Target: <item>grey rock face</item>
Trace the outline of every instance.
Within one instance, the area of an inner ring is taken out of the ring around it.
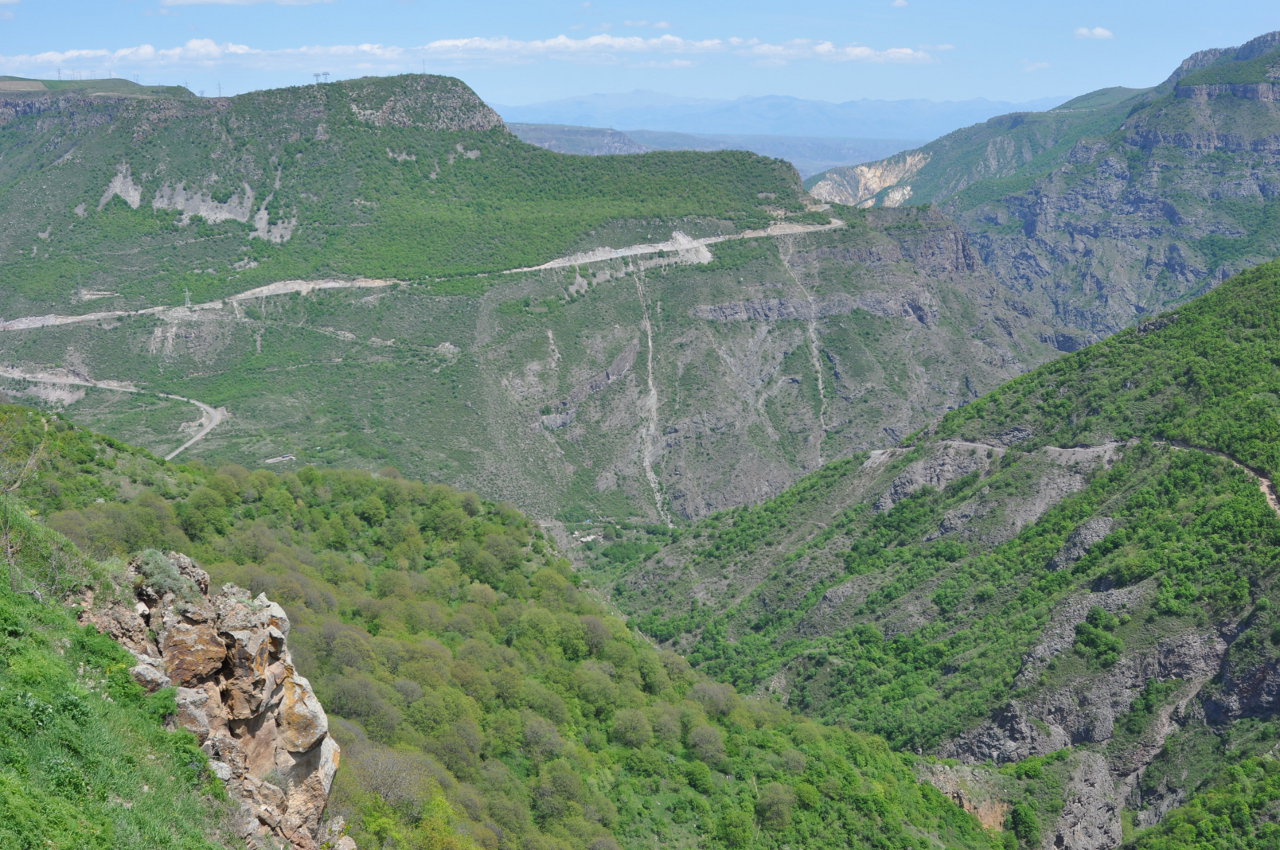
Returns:
[[[140,662],[132,670],[135,680],[150,690],[177,684],[177,724],[195,734],[211,760],[210,765],[243,809],[237,823],[245,840],[257,846],[286,846],[300,850],[318,850],[324,810],[339,758],[339,749],[328,730],[328,720],[308,681],[295,671],[286,641],[290,623],[283,609],[262,595],[252,600],[246,591],[229,584],[210,597],[208,575],[187,556],[169,552],[166,559],[186,589],[152,588],[140,567],[143,555],[131,562],[123,579],[137,588],[135,603],[85,609],[82,618],[127,647]]]
[[[1004,453],[1004,449],[981,444],[956,441],[946,441],[939,444],[939,451],[911,465],[892,481],[888,488],[875,503],[876,510],[882,512],[890,510],[894,505],[925,487],[942,488],[947,484],[973,472],[988,470],[996,459]]]
[[[1228,644],[1218,635],[1190,633],[1160,640],[1152,649],[1126,656],[1105,673],[1051,692],[1039,694],[1025,700],[1012,700],[989,720],[945,746],[941,754],[969,763],[992,761],[1003,763],[1049,753],[1067,746],[1107,742],[1113,735],[1116,718],[1127,712],[1148,681],[1178,679],[1202,685],[1217,673]]]
[[[1109,517],[1091,517],[1083,523],[1070,535],[1060,551],[1049,561],[1048,568],[1055,571],[1068,568],[1085,556],[1097,544],[1118,527],[1116,521]]]
[[[1118,796],[1106,760],[1097,753],[1084,752],[1077,754],[1075,767],[1070,777],[1068,796],[1063,811],[1055,828],[1052,846],[1066,850],[1094,850],[1119,846],[1123,837],[1121,816],[1122,802]]]

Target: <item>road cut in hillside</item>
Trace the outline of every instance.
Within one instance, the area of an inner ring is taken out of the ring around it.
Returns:
[[[180,446],[167,454],[164,459],[171,460],[184,451],[202,440],[223,421],[226,415],[225,409],[217,408],[200,401],[174,394],[142,389],[129,382],[109,380],[96,380],[62,370],[29,370],[0,365],[0,376],[37,383],[41,383],[59,386],[79,386],[167,398],[191,404],[197,407],[201,414],[195,434]]]

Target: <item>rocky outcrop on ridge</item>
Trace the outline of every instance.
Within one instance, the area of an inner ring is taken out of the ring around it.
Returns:
[[[321,821],[339,758],[339,747],[329,733],[327,717],[307,679],[297,673],[285,642],[291,625],[282,607],[261,595],[252,599],[246,590],[228,584],[211,596],[208,575],[186,555],[149,551],[134,558],[127,567],[125,599],[87,601],[81,618],[125,646],[139,662],[131,671],[136,681],[151,690],[175,685],[177,692],[177,725],[194,733],[210,758],[210,767],[241,807],[235,828],[251,847],[320,850],[322,840],[333,850],[354,850],[355,844]]]

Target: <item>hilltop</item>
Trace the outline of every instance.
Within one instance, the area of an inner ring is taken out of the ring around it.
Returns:
[[[392,466],[513,500],[543,519],[601,516],[677,521],[771,495],[831,458],[884,445],[1052,354],[1050,328],[1002,293],[953,224],[929,211],[859,211],[813,204],[788,163],[742,152],[657,152],[601,158],[557,154],[522,143],[460,80],[408,75],[252,93],[234,98],[140,98],[55,91],[0,96],[5,132],[0,170],[0,273],[13,283],[0,296],[4,388],[15,398],[48,404],[165,455],[181,451],[248,464]]]
[[[762,195],[781,213],[802,211],[798,178],[785,163],[734,153],[705,156],[673,154],[578,162],[566,170],[555,155],[521,143],[506,131],[499,117],[458,79],[408,74],[253,93],[230,98],[146,97],[125,80],[103,86],[46,84],[48,92],[0,92],[0,125],[6,129],[0,183],[6,189],[1,209],[0,270],[16,284],[0,305],[7,315],[63,305],[84,291],[113,292],[129,304],[190,293],[199,301],[281,279],[341,275],[419,280],[536,265],[577,248],[584,234],[609,222],[691,219],[686,228],[756,225],[770,221]]]

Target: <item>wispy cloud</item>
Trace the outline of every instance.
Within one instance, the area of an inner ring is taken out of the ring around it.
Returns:
[[[932,61],[932,56],[925,51],[911,48],[891,48],[879,50],[858,44],[841,46],[829,41],[819,41],[807,39],[796,39],[780,43],[770,43],[753,40],[730,39],[730,46],[737,52],[746,54],[775,63],[809,59],[840,62],[895,63],[920,63]]]
[[[898,8],[907,7],[909,4],[908,0],[892,0],[890,5]]]
[[[532,58],[588,59],[616,54],[640,54],[645,53],[678,54],[724,52],[729,42],[719,39],[692,40],[669,34],[651,37],[618,35],[604,33],[578,38],[562,35],[540,40],[524,40],[505,37],[476,37],[436,40],[409,50],[440,58],[459,59],[487,58],[502,61],[519,61]],[[330,48],[305,48],[315,50],[342,50],[341,46]]]
[[[198,64],[238,56],[248,56],[259,52],[245,45],[230,43],[217,43],[209,39],[194,39],[179,47],[160,49],[148,44],[112,50],[100,49],[75,49],[63,51],[50,51],[18,56],[0,56],[0,67],[29,64],[50,66],[55,65],[74,65],[83,63],[96,65],[124,63],[129,64],[162,64],[189,63]]]
[[[525,64],[540,61],[560,61],[587,64],[649,63],[654,67],[687,67],[695,57],[719,56],[772,65],[801,61],[853,63],[926,63],[934,60],[927,50],[902,47],[876,49],[864,45],[805,39],[771,42],[753,38],[687,39],[667,32],[651,36],[600,33],[578,37],[559,35],[552,38],[529,40],[500,37],[476,37],[441,39],[414,46],[388,45],[374,43],[302,46],[266,49],[233,42],[219,42],[205,38],[190,40],[180,46],[164,48],[144,44],[114,49],[97,48],[50,51],[32,54],[0,55],[0,72],[9,73],[55,67],[90,69],[99,72],[117,69],[136,73],[151,67],[171,69],[180,67],[207,68],[226,66],[260,70],[308,70],[317,59],[326,59],[335,73],[343,68],[358,73],[394,73],[421,66]],[[194,0],[168,0],[175,3]]]
[[[1114,33],[1107,28],[1095,26],[1096,27],[1079,27],[1074,31],[1075,37],[1083,39],[1091,39],[1104,40],[1114,38]]]
[[[1049,62],[1045,61],[1034,61],[1024,60],[1022,70],[1025,73],[1033,73],[1047,69],[1051,67]]]
[[[686,59],[671,59],[669,60],[659,60],[637,63],[637,67],[655,68],[662,69],[678,69],[695,67],[696,62]]]

